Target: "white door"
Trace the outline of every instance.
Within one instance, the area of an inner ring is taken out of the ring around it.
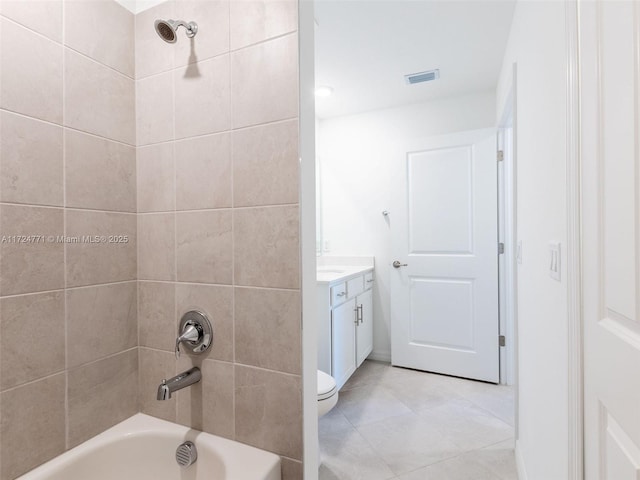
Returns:
[[[357,367],[359,367],[369,355],[372,351],[373,347],[373,313],[372,309],[373,299],[372,290],[370,289],[357,296],[356,300],[357,308],[361,309],[358,313],[359,317],[359,321],[356,330],[356,343]]]
[[[498,251],[497,226],[497,167],[495,130],[481,130],[428,139],[408,146],[396,192],[400,200],[391,213],[392,243],[393,257],[401,266],[391,269],[392,364],[422,370],[493,382],[499,382]]]
[[[580,1],[581,143],[582,180],[583,276],[585,467],[585,479],[590,480],[640,480],[640,160],[640,3],[631,1]]]

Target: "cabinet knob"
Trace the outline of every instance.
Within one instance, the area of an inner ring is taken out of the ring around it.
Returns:
[[[337,294],[338,297],[342,297],[346,295],[346,291],[345,293],[344,291]]]

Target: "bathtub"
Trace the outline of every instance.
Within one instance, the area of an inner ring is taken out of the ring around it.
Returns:
[[[281,480],[280,456],[259,449],[142,414],[137,414],[130,418],[18,478],[20,480]],[[177,463],[175,457],[176,448],[187,439],[196,445],[198,457],[193,465],[181,468]]]

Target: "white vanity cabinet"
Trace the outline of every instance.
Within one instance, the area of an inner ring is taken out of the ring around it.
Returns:
[[[372,294],[373,272],[369,269],[361,270],[330,281],[318,283],[319,334],[318,343],[318,368],[334,377],[339,390],[371,352],[373,345],[373,298]]]

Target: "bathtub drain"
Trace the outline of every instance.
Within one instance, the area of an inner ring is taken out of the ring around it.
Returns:
[[[187,441],[178,446],[176,453],[176,460],[179,466],[183,467],[187,467],[193,464],[197,459],[197,452],[196,447],[194,443],[190,441]]]

